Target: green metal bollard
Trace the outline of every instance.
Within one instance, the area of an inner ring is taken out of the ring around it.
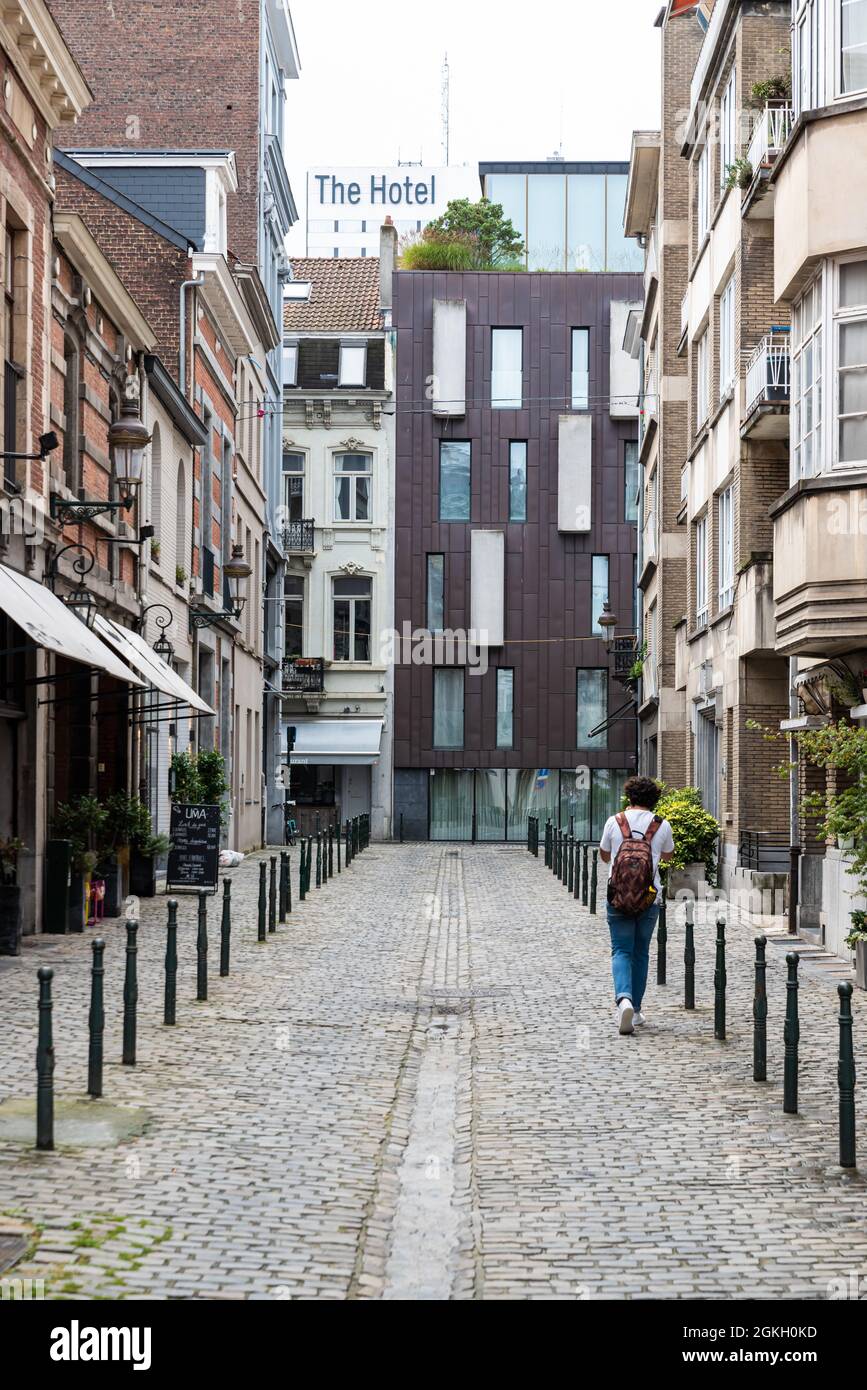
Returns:
[[[345,825],[345,865],[348,869],[352,861],[351,838],[350,822],[347,818]]]
[[[286,899],[287,917],[291,916],[293,904],[292,899],[291,864],[291,852],[286,852]]]
[[[330,881],[333,878],[334,874],[334,827],[329,824],[328,831],[328,875]]]
[[[206,1002],[208,998],[208,982],[207,965],[208,945],[207,924],[207,896],[206,892],[200,892],[198,906],[197,942],[197,1002]]]
[[[838,1082],[839,1090],[839,1138],[840,1166],[846,1168],[856,1168],[855,1086],[856,1080],[853,1046],[852,994],[853,988],[851,982],[847,981],[838,985],[838,993],[840,1001]]]
[[[768,1013],[766,983],[766,939],[763,934],[755,938],[756,955],[755,964],[755,983],[753,1009],[754,1029],[753,1056],[753,1079],[757,1082],[767,1082],[767,1017]]]
[[[171,898],[168,902],[167,941],[165,960],[164,1025],[173,1027],[176,1023],[176,995],[178,958],[177,953],[177,923],[178,901]]]
[[[569,856],[567,882],[567,890],[570,894],[573,892],[574,884],[575,857],[576,851],[574,836],[570,835],[569,850]]]
[[[323,886],[328,882],[329,876],[328,847],[328,828],[322,831],[322,880]]]
[[[667,983],[667,885],[663,883],[660,905],[657,934],[657,985],[664,987]]]
[[[574,874],[573,896],[575,901],[580,900],[581,882],[581,856],[582,846],[580,840],[576,842],[575,851]]]
[[[582,890],[581,895],[581,899],[582,905],[586,907],[589,901],[589,843],[585,842],[583,846]]]
[[[299,902],[303,902],[306,896],[305,875],[306,849],[305,842],[302,837],[299,842],[300,849],[299,866]]]
[[[230,879],[224,879],[221,932],[220,978],[227,978],[230,973],[231,914],[231,883]]]
[[[278,889],[279,920],[281,925],[286,922],[287,912],[288,872],[288,855],[285,851],[281,851],[279,872]]]
[[[54,1150],[54,1095],[53,1076],[55,1059],[54,1054],[52,1016],[53,1005],[51,987],[54,972],[51,967],[40,967],[37,973],[39,984],[37,1061],[36,1138],[36,1150],[49,1151]]]
[[[105,1022],[104,1005],[104,959],[105,943],[103,939],[97,938],[92,943],[92,961],[91,996],[89,1020],[88,1094],[93,1098],[103,1097],[103,1038]]]
[[[335,827],[334,837],[336,850],[337,872],[339,877],[342,871],[341,856],[342,845],[341,844],[342,838],[341,827],[338,823]]]
[[[726,986],[727,982],[725,948],[725,920],[721,917],[717,919],[716,960],[714,979],[715,998],[714,1031],[715,1040],[726,1040]]]
[[[316,888],[319,889],[322,885],[322,858],[321,831],[317,830],[316,835]]]
[[[138,984],[137,979],[137,939],[138,923],[134,921],[127,921],[127,932],[125,976],[123,995],[124,1007],[122,1064],[127,1065],[136,1065],[137,1019]]]
[[[275,934],[277,930],[277,856],[270,856],[269,883],[268,912],[268,926],[269,934]]]
[[[694,905],[691,901],[686,904],[686,915],[684,961],[685,972],[684,977],[684,1008],[688,1011],[695,1011],[695,965],[694,924]]]
[[[264,943],[267,939],[267,867],[264,861],[261,861],[259,867],[258,921],[258,943]]]
[[[598,855],[594,846],[592,854],[589,913],[596,916],[597,910],[598,865]]]
[[[798,1114],[798,1049],[800,1033],[798,1010],[798,976],[799,958],[797,954],[791,952],[786,958],[788,970],[787,981],[786,1014],[784,1028],[784,1096],[783,1109],[785,1114]]]

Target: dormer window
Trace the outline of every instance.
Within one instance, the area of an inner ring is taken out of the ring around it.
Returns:
[[[364,387],[366,383],[366,368],[367,346],[365,342],[351,341],[341,343],[340,347],[338,383],[340,387]]]
[[[283,382],[285,386],[297,387],[298,361],[298,340],[286,340],[283,346]]]

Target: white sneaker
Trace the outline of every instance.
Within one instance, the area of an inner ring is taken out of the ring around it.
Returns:
[[[634,1013],[633,1022],[634,1025],[641,1025],[645,1024],[647,1020],[640,1010]]]
[[[619,1029],[620,1035],[628,1035],[634,1032],[633,1025],[634,1010],[632,1003],[628,998],[624,998],[618,1003]]]

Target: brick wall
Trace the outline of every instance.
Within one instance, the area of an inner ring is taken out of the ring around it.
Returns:
[[[107,4],[84,3],[80,0],[52,0],[51,8],[96,97],[65,142],[66,148],[187,149],[235,151],[240,191],[230,197],[228,206],[229,246],[240,258],[254,262],[257,258],[258,206],[258,157],[260,9],[258,0],[242,4],[216,3],[212,0],[186,0],[181,4],[167,4],[165,0],[113,0]]]

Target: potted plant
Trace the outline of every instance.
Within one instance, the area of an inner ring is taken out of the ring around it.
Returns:
[[[18,856],[26,848],[18,837],[0,839],[0,955],[16,956],[20,954],[21,944],[21,890],[17,880]]]
[[[72,845],[71,874],[68,908],[68,930],[78,932],[83,931],[87,921],[87,900],[90,881],[98,861],[98,847],[104,836],[106,809],[97,797],[81,796],[76,801],[57,805],[54,817],[54,835],[60,839],[68,840]]]
[[[188,578],[187,573],[182,565],[177,565],[176,568],[175,577],[176,585],[180,588],[184,587]]]
[[[748,189],[752,182],[754,173],[751,162],[745,157],[740,157],[727,166],[725,187],[730,190],[736,186],[743,190]]]
[[[152,539],[150,545],[150,555],[151,559],[155,565],[159,565],[161,549],[160,541]]]
[[[696,788],[687,788],[664,790],[655,812],[660,818],[667,819],[671,825],[675,844],[675,855],[666,868],[668,895],[673,896],[679,891],[687,890],[697,893],[702,881],[715,882],[717,863],[717,852],[720,824],[702,805],[701,792]]]
[[[163,835],[150,835],[131,845],[130,864],[130,893],[138,897],[153,897],[156,893],[156,862],[159,857],[166,854],[170,848],[169,838]]]
[[[862,990],[867,990],[867,910],[855,910],[850,915],[852,927],[845,940],[845,945],[855,953],[856,982],[857,987]]]
[[[792,88],[791,73],[783,72],[753,84],[751,91],[751,104],[761,110],[769,106],[777,107],[790,104],[792,97]]]
[[[104,804],[105,818],[97,847],[100,876],[105,879],[106,887],[104,912],[107,917],[120,916],[125,895],[124,877],[129,877],[134,846],[151,836],[151,821],[149,811],[139,797],[118,792],[111,795]]]

